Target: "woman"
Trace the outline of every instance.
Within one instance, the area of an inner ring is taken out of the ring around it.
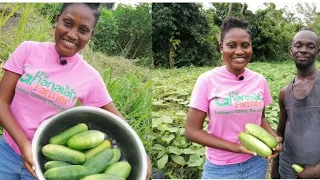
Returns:
[[[226,65],[214,69],[200,75],[193,90],[190,102],[185,132],[187,139],[206,146],[206,160],[203,171],[202,178],[207,179],[229,178],[238,179],[246,178],[251,179],[255,178],[264,179],[266,174],[268,164],[267,159],[257,156],[255,152],[250,151],[241,144],[238,139],[238,133],[245,131],[245,123],[254,123],[260,125],[271,134],[278,139],[281,145],[281,139],[271,128],[264,115],[264,107],[272,102],[270,92],[265,78],[261,75],[246,68],[251,58],[253,52],[252,49],[251,37],[248,28],[248,23],[241,19],[231,17],[224,20],[220,28],[220,42],[219,47]],[[207,132],[202,129],[207,113],[209,118],[209,123]],[[280,145],[268,159],[275,157],[281,149]]]
[[[68,3],[63,5],[61,12],[56,18],[55,43],[47,42],[38,42],[26,41],[20,44],[18,48],[11,55],[3,67],[5,73],[0,83],[0,120],[1,124],[5,130],[3,136],[0,140],[0,179],[35,179],[34,164],[32,157],[31,144],[34,134],[41,122],[49,117],[74,106],[78,100],[84,105],[99,107],[111,112],[120,117],[123,118],[114,105],[105,85],[103,80],[97,71],[88,64],[78,53],[82,49],[86,46],[93,34],[95,26],[99,18],[99,4],[95,3]]]

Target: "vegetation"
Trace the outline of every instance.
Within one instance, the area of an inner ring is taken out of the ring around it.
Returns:
[[[99,71],[105,82],[108,90],[116,106],[141,138],[148,153],[152,144],[148,136],[151,125],[151,98],[152,100],[151,87],[150,70],[143,66],[137,66],[135,61],[125,58],[125,56],[115,56],[122,53],[108,53],[94,49],[99,38],[93,38],[85,48],[80,52],[91,66]],[[3,65],[9,56],[19,44],[25,40],[44,41],[53,41],[54,37],[54,28],[52,23],[56,13],[59,12],[59,8],[61,4],[47,4],[27,3],[25,4],[0,4],[0,68]],[[135,48],[130,48],[136,52],[136,57],[148,57],[146,47],[144,54]],[[118,6],[120,8],[132,9],[135,13],[144,11],[138,8]],[[130,37],[129,32],[122,31],[119,35],[127,37]],[[105,20],[103,14],[97,26]],[[101,29],[96,33],[110,33]],[[124,17],[123,12],[118,12],[118,16]],[[145,37],[144,46],[147,45],[147,37]],[[0,80],[3,75],[3,71],[0,71]],[[131,17],[126,14],[129,22]],[[148,7],[147,4],[143,4],[142,7]],[[2,129],[0,126],[0,134],[2,134]],[[119,28],[113,30],[118,32]],[[41,22],[41,26],[39,26],[38,22]],[[143,25],[143,29],[148,27]],[[125,39],[122,43],[127,43]],[[137,26],[142,24],[134,24]],[[101,39],[106,41],[108,39]],[[135,36],[134,32],[131,33]]]
[[[252,38],[253,47],[254,53],[252,61],[266,61],[279,62],[289,60],[288,51],[288,47],[292,37],[297,30],[304,26],[311,27],[318,31],[320,30],[319,22],[320,20],[320,15],[316,10],[315,4],[301,3],[297,3],[297,8],[298,14],[294,14],[287,8],[277,9],[275,3],[264,3],[265,8],[253,12],[247,9],[247,4],[243,3],[213,3],[211,8],[205,9],[198,3],[153,3],[152,15],[153,19],[152,24],[152,38],[154,62],[154,67],[167,67],[200,66],[210,66],[220,64],[221,55],[218,49],[219,35],[219,28],[223,20],[229,16],[240,17],[249,21],[249,28]]]
[[[152,147],[151,155],[153,164],[164,171],[167,177],[177,179],[195,179],[200,178],[205,157],[204,152],[204,147],[198,144],[187,141],[184,135],[184,130],[187,110],[192,90],[199,75],[213,68],[214,67],[185,67],[177,69],[157,69],[153,71],[153,96],[152,105],[153,109],[152,114],[152,136],[154,143]],[[279,112],[278,97],[280,90],[295,76],[295,67],[292,61],[284,62],[258,62],[250,63],[248,67],[253,70],[265,76],[269,85],[273,101],[272,105],[266,107],[266,116],[273,129],[277,127]],[[206,129],[207,123],[207,119],[203,128]],[[267,175],[270,179],[270,174]]]

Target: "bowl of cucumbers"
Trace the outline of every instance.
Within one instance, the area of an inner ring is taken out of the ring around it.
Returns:
[[[32,151],[37,175],[40,180],[44,179],[51,180],[57,179],[76,180],[97,180],[101,179],[126,180],[141,180],[145,179],[147,172],[147,156],[143,145],[139,137],[126,121],[111,113],[100,108],[85,106],[78,106],[70,109],[66,110],[43,121],[35,133],[32,143]]]

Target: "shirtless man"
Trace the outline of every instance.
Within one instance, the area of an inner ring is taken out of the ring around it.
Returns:
[[[310,29],[303,29],[296,33],[291,43],[290,50],[290,54],[297,68],[297,74],[291,82],[281,90],[279,97],[280,113],[279,123],[277,129],[277,134],[283,138],[283,146],[282,151],[278,157],[274,159],[272,167],[271,177],[272,179],[279,178],[291,179],[300,178],[307,179],[320,177],[320,74],[315,64],[316,59],[319,52],[319,38],[316,32]],[[291,166],[293,164],[298,164],[304,167],[304,171],[300,173],[295,173]]]

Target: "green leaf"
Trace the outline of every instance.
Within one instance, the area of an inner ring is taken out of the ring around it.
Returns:
[[[173,142],[173,145],[180,147],[184,147],[188,146],[188,142],[187,144],[186,139],[187,138],[183,137],[179,136],[181,137],[176,137]]]
[[[166,124],[159,124],[156,128],[162,132],[165,132],[166,130],[168,125]]]
[[[173,132],[177,132],[179,128],[178,127],[168,126],[164,129],[172,133]]]
[[[197,151],[187,148],[189,149],[183,149],[182,152],[184,154],[195,154],[196,152]]]
[[[160,118],[153,118],[152,121],[152,128],[154,128],[158,127],[158,124],[159,126],[162,122]]]
[[[168,116],[164,116],[160,118],[159,118],[162,123],[168,123],[168,124],[173,122],[172,118]]]
[[[157,162],[157,165],[159,169],[161,169],[165,166],[168,161],[168,155],[167,154],[163,155]]]
[[[176,136],[179,136],[184,135],[185,131],[185,128],[178,128],[180,129],[176,132]],[[184,139],[185,139],[185,138],[184,137]]]
[[[185,164],[185,161],[183,157],[178,155],[170,155],[170,158],[176,163],[182,166]]]
[[[162,145],[158,144],[154,144],[152,147],[153,150],[165,150],[165,149]]]
[[[206,148],[203,147],[199,148],[196,152],[196,154],[200,155],[204,155],[205,153],[205,149]]]
[[[178,112],[174,115],[181,117],[186,117],[187,114],[183,111],[180,111]]]
[[[173,154],[180,155],[182,152],[182,150],[178,148],[173,146],[169,146],[168,148],[168,152]]]
[[[163,156],[165,153],[166,155],[166,150],[163,150],[159,152],[157,156],[157,158],[159,158]]]
[[[173,138],[174,140],[174,135],[170,134],[168,135],[164,135],[161,139],[161,140],[166,142],[168,145],[170,143]]]
[[[197,167],[201,165],[204,161],[204,158],[201,158],[200,155],[194,154],[192,155],[190,155],[189,161],[187,163],[188,166],[191,167]]]

